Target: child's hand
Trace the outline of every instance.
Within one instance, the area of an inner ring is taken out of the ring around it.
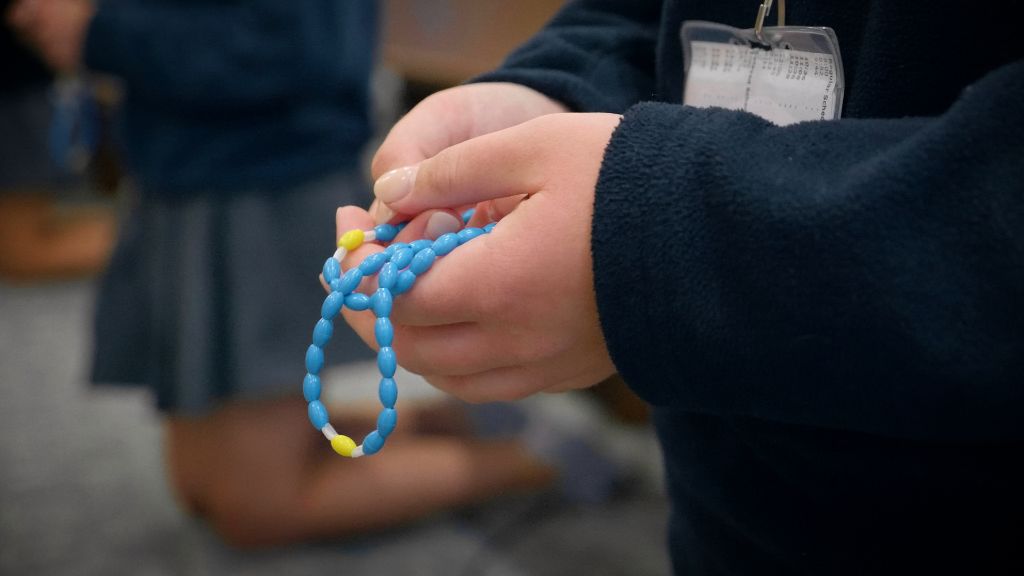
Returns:
[[[374,157],[372,165],[373,178],[378,178],[395,169],[415,164],[451,146],[478,136],[513,126],[546,114],[565,112],[567,108],[537,91],[521,85],[508,83],[480,83],[461,86],[439,92],[425,99],[394,126]],[[370,211],[377,223],[408,219],[403,216],[398,216],[376,201]]]
[[[590,234],[594,190],[604,150],[621,117],[609,114],[556,114],[537,119],[452,146],[420,163],[406,179],[377,187],[379,198],[389,201],[397,212],[413,213],[523,194],[530,195],[491,231],[440,259],[407,293],[396,299],[391,318],[396,328],[394,346],[401,365],[426,377],[432,384],[470,401],[513,400],[539,391],[588,387],[614,372],[599,324],[593,287]],[[345,312],[345,317],[366,342],[373,344],[373,314]],[[367,213],[344,208],[339,214],[339,230],[370,225]]]

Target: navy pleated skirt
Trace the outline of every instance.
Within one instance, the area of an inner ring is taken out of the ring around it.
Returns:
[[[301,395],[305,353],[325,294],[317,278],[323,263],[335,250],[335,209],[344,204],[368,205],[369,192],[362,176],[353,172],[327,178],[292,190],[225,195],[196,195],[179,199],[140,194],[122,228],[122,235],[100,289],[96,309],[92,381],[101,384],[143,385],[153,390],[160,411],[199,415],[228,399]],[[371,352],[340,319],[326,355],[330,363],[371,359]]]

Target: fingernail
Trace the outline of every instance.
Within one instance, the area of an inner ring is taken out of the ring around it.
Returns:
[[[369,211],[371,216],[374,220],[375,224],[380,224],[388,222],[395,214],[395,212],[382,202],[376,199],[371,206]]]
[[[390,203],[398,201],[408,195],[412,188],[418,169],[418,165],[404,167],[389,171],[376,180],[374,187],[374,193],[377,198],[384,203]]]
[[[425,235],[429,240],[434,240],[446,233],[457,231],[461,226],[460,220],[452,214],[442,211],[438,211],[431,215],[427,222],[425,230]]]

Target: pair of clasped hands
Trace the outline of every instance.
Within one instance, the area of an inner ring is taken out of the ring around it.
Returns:
[[[401,366],[424,377],[433,385],[468,401],[514,400],[539,391],[555,391],[590,386],[615,372],[598,320],[594,289],[590,239],[595,185],[606,146],[621,117],[615,114],[566,113],[565,106],[525,86],[502,83],[481,83],[456,87],[428,97],[395,125],[376,154],[372,166],[376,199],[368,211],[351,205],[339,208],[336,218],[338,235],[355,228],[368,229],[379,223],[410,220],[395,242],[437,237],[460,228],[459,211],[477,206],[472,226],[500,220],[496,229],[441,258],[418,280],[411,291],[396,299],[391,317],[395,330],[394,347]],[[374,346],[373,314],[345,310],[345,318],[367,344]],[[381,246],[366,244],[345,258],[343,269],[353,267]]]

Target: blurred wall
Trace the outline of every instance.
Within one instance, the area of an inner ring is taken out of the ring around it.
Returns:
[[[439,87],[451,86],[497,66],[509,52],[543,26],[563,4],[565,0],[385,0],[382,55],[385,65],[411,83]]]

